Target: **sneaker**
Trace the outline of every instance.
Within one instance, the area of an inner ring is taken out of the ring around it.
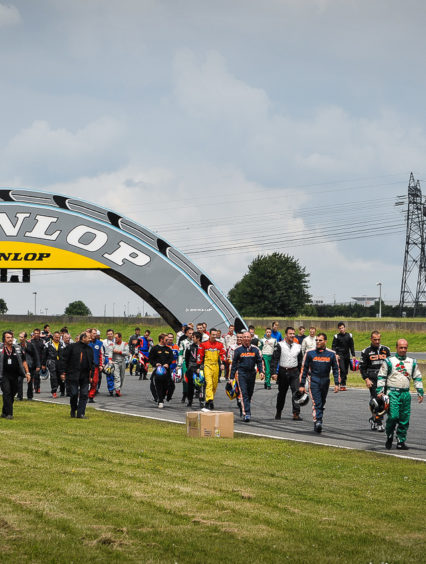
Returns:
[[[374,418],[372,417],[371,416],[369,420],[370,424],[370,427],[372,431],[378,430],[377,429],[377,424]]]
[[[406,444],[405,442],[398,442],[397,445],[397,449],[400,450],[409,450],[409,448]]]
[[[346,386],[342,386],[342,384],[340,387],[340,391],[347,391],[347,390]]]
[[[210,401],[209,408],[210,410],[214,410],[214,405],[213,401]]]
[[[192,407],[192,401],[188,401],[186,405],[188,407]]]
[[[316,421],[314,425],[314,432],[319,433],[323,432],[322,431],[322,422],[320,421]]]
[[[264,383],[264,389],[267,389],[267,385],[268,384]]]
[[[88,419],[88,417],[84,415],[77,415],[77,418],[82,419]]]
[[[243,421],[247,423],[249,423],[251,418],[250,415],[245,415]]]
[[[36,391],[36,393],[40,394],[41,392],[39,387]]]
[[[271,386],[269,384],[266,388],[267,390],[271,390]]]
[[[52,398],[56,399],[57,398],[57,394],[58,393],[54,392],[50,395],[52,395]]]
[[[120,390],[116,390],[115,392],[115,396],[117,397],[121,397],[121,393]]]
[[[277,411],[275,416],[275,420],[281,420],[281,412]]]
[[[75,410],[71,410],[70,412],[70,416],[71,418],[75,418],[76,417],[76,413]]]
[[[158,408],[162,409],[163,407],[164,409],[164,403],[160,402],[158,404]]]
[[[88,403],[95,403],[95,402],[94,398],[89,398]]]
[[[389,437],[388,437],[385,444],[386,449],[390,450],[392,447],[393,440],[393,436]]]
[[[60,395],[60,397],[65,397],[65,392],[61,392]]]
[[[375,425],[377,425],[377,431],[380,432],[384,432],[385,430],[385,428],[382,422],[379,422]]]
[[[296,421],[303,421],[303,418],[298,414],[293,414],[293,420]]]
[[[8,420],[13,420],[14,419],[13,415],[7,415],[6,418]]]
[[[112,396],[113,396],[114,392],[113,391],[109,391],[109,395]]]

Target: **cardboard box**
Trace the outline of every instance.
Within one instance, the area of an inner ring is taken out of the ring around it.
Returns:
[[[234,438],[234,414],[231,412],[221,412],[217,411],[209,412],[197,411],[199,412],[187,412],[186,417],[187,431],[187,435],[191,437],[197,437]]]

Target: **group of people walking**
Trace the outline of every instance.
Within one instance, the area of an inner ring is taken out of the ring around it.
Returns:
[[[274,322],[260,339],[251,325],[248,331],[236,334],[232,325],[224,336],[213,327],[208,332],[205,324],[185,325],[176,336],[176,343],[172,333],[161,333],[155,346],[147,329],[142,337],[139,327],[126,343],[120,333],[109,329],[103,341],[97,328],[83,331],[74,342],[66,327],[52,334],[47,324],[42,330],[34,329],[31,339],[22,331],[16,340],[12,331],[5,331],[0,349],[0,379],[3,396],[2,418],[12,419],[14,398],[23,399],[23,381],[27,381],[27,398],[31,400],[34,394],[40,392],[40,379],[50,377],[51,397],[69,395],[72,417],[85,418],[86,402],[94,403],[104,374],[110,396],[120,397],[125,378],[126,365],[142,379],[148,378],[148,366],[151,365],[150,388],[154,400],[160,409],[172,399],[177,383],[182,382],[182,402],[191,407],[196,393],[201,409],[213,410],[216,391],[222,373],[235,394],[242,421],[249,423],[252,417],[251,405],[257,374],[263,382],[266,390],[271,390],[272,381],[278,382],[275,419],[281,420],[288,391],[291,390],[291,413],[293,421],[302,421],[301,408],[311,397],[314,432],[322,433],[326,400],[332,375],[335,393],[346,390],[346,381],[350,363],[354,370],[359,370],[370,392],[371,430],[386,433],[386,448],[391,449],[396,431],[398,449],[407,449],[406,439],[410,416],[410,381],[414,382],[419,402],[423,400],[422,378],[415,360],[407,356],[408,342],[399,338],[396,347],[396,354],[392,356],[389,348],[381,344],[379,331],[371,332],[371,344],[362,351],[360,361],[356,360],[353,337],[340,322],[331,347],[327,349],[327,335],[322,332],[316,335],[316,327],[310,327],[306,337],[304,327],[300,325],[297,336],[294,327],[287,327],[283,336],[280,332],[278,323]],[[386,427],[383,419],[387,412]]]

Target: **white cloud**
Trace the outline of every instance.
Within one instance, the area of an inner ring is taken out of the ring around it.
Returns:
[[[21,22],[21,16],[19,10],[14,5],[6,4],[0,4],[0,27],[7,27],[16,25]]]
[[[87,124],[84,128],[74,131],[64,128],[52,128],[48,122],[41,120],[34,121],[31,126],[20,131],[9,141],[2,153],[3,170],[11,176],[17,176],[25,183],[38,184],[51,178],[72,177],[79,176],[85,173],[92,173],[104,168],[108,168],[108,161],[116,165],[119,161],[122,154],[122,145],[125,128],[122,122],[106,117]]]

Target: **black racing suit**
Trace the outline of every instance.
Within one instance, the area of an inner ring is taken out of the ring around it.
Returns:
[[[94,368],[94,356],[92,347],[81,341],[69,345],[65,348],[61,357],[60,366],[60,372],[65,374],[67,388],[70,398],[71,416],[79,418],[85,415],[89,389],[89,382],[92,376]]]
[[[334,335],[334,336],[331,348],[335,351],[339,358],[340,382],[341,386],[346,386],[347,376],[349,368],[350,356],[355,357],[355,351],[353,338],[351,333],[338,333]]]
[[[171,348],[166,345],[158,345],[153,346],[149,354],[149,362],[154,368],[154,369],[151,375],[151,382],[150,387],[154,400],[159,403],[163,403],[169,389],[171,381],[171,376],[170,367],[173,361],[173,352]],[[159,363],[162,367],[167,363],[166,372],[164,375],[157,374],[156,368]]]
[[[36,339],[31,339],[31,343],[36,349],[38,354],[40,365],[42,361],[44,348],[45,348],[45,341],[41,338]],[[33,376],[33,372],[31,370],[31,379],[35,393],[40,393],[40,376],[39,371],[35,371]]]
[[[62,342],[59,342],[58,351],[52,341],[48,341],[43,350],[43,356],[41,362],[42,366],[47,366],[50,374],[51,390],[52,394],[56,393],[59,386],[62,397],[65,396],[65,383],[60,379],[61,369],[60,364],[65,346]]]
[[[40,359],[38,351],[35,345],[30,341],[26,341],[25,346],[21,346],[22,351],[25,355],[25,359],[27,362],[31,378],[27,385],[27,399],[33,399],[34,381],[34,376],[38,373],[36,369],[40,369]],[[23,387],[24,375],[19,377],[18,390],[18,399],[23,400]]]
[[[373,385],[369,389],[371,398],[377,398],[377,379],[380,368],[384,360],[389,357],[391,353],[389,348],[383,345],[377,347],[370,345],[361,352],[360,367],[361,376],[365,381],[368,377],[372,381]],[[376,416],[376,422],[382,421],[382,417]]]
[[[194,375],[199,369],[199,365],[197,364],[198,352],[198,346],[196,343],[192,343],[185,351],[185,355],[184,357],[186,369],[185,377],[187,380],[187,392],[188,406],[192,405],[194,394]],[[200,401],[201,404],[201,398]]]

